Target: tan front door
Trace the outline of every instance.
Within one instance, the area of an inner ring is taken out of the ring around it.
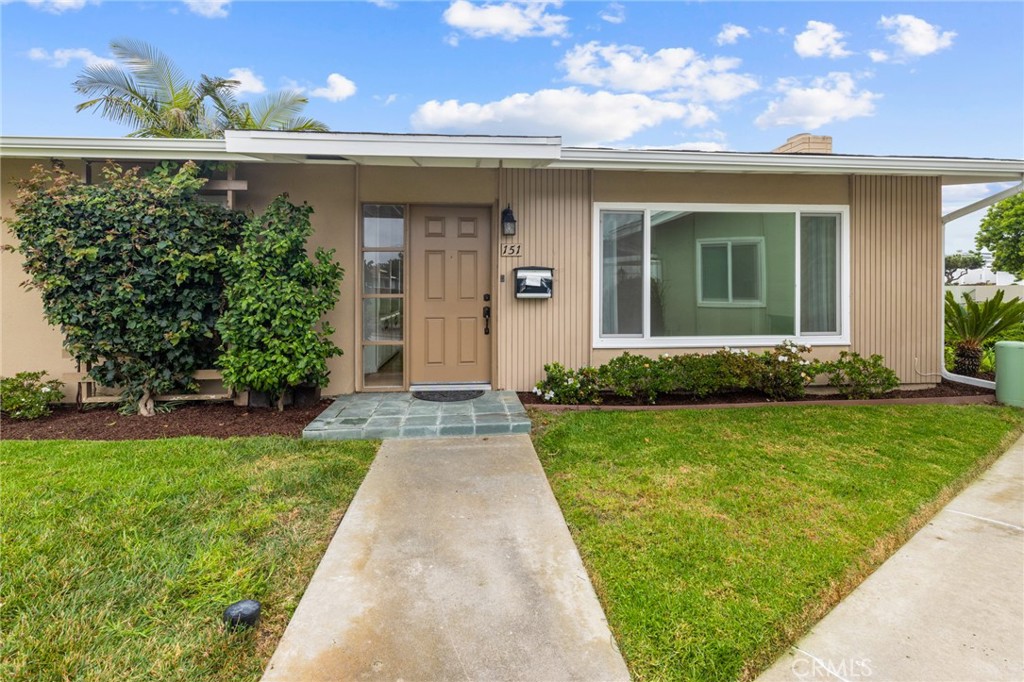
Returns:
[[[490,209],[484,208],[431,207],[412,207],[410,245],[411,249],[410,324],[409,348],[411,356],[410,381],[414,384],[489,382],[491,337],[486,333],[489,325],[483,314],[485,306],[494,307],[490,297]]]

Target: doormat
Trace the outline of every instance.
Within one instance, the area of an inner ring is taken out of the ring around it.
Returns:
[[[485,393],[481,390],[464,391],[429,391],[413,392],[413,397],[420,400],[436,402],[455,402],[472,400],[481,396]]]

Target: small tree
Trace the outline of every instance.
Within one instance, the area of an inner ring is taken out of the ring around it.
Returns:
[[[62,330],[65,348],[77,362],[90,364],[89,376],[102,386],[121,387],[127,404],[135,403],[138,414],[152,415],[154,394],[194,390],[193,371],[212,362],[212,352],[216,349],[215,322],[219,312],[222,287],[220,253],[236,239],[243,216],[200,200],[198,192],[205,182],[192,162],[178,167],[160,166],[149,176],[111,164],[103,168],[103,183],[87,186],[76,175],[58,168],[48,170],[36,165],[32,177],[21,182],[14,204],[16,218],[11,224],[30,284],[40,291],[46,320]]]
[[[955,353],[954,372],[966,376],[974,376],[978,373],[983,355],[985,342],[1004,331],[1024,322],[1024,302],[1019,297],[1003,302],[1004,293],[1001,289],[991,298],[979,305],[970,295],[965,295],[963,305],[957,302],[952,292],[947,291],[945,298],[945,323],[947,331],[955,338],[954,349]]]
[[[952,285],[962,277],[967,274],[969,270],[982,268],[984,264],[983,258],[980,252],[974,251],[972,252],[959,252],[945,256],[944,265],[945,285]]]
[[[306,204],[292,205],[284,194],[275,199],[261,215],[255,216],[244,226],[241,245],[231,252],[226,293],[227,307],[218,325],[224,345],[220,362],[226,383],[234,387],[266,392],[282,410],[287,388],[303,384],[326,385],[328,380],[327,360],[343,352],[329,339],[334,330],[322,317],[336,305],[344,272],[332,259],[334,251],[317,250],[311,260],[304,247],[313,230],[309,217],[314,210]]]
[[[1019,193],[990,207],[980,226],[976,239],[977,248],[990,250],[993,255],[992,269],[1010,273],[1018,279],[1024,279],[1024,193]]]

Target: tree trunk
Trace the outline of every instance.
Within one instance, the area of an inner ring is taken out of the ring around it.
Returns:
[[[954,373],[965,376],[973,377],[978,375],[984,350],[980,347],[972,346],[960,344],[955,348]]]
[[[151,417],[155,415],[154,401],[148,388],[144,390],[143,394],[138,403],[138,414],[147,417]]]

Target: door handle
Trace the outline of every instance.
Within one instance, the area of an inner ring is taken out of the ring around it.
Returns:
[[[490,335],[490,330],[489,326],[491,315],[491,306],[485,306],[483,307],[484,331],[484,335]]]

